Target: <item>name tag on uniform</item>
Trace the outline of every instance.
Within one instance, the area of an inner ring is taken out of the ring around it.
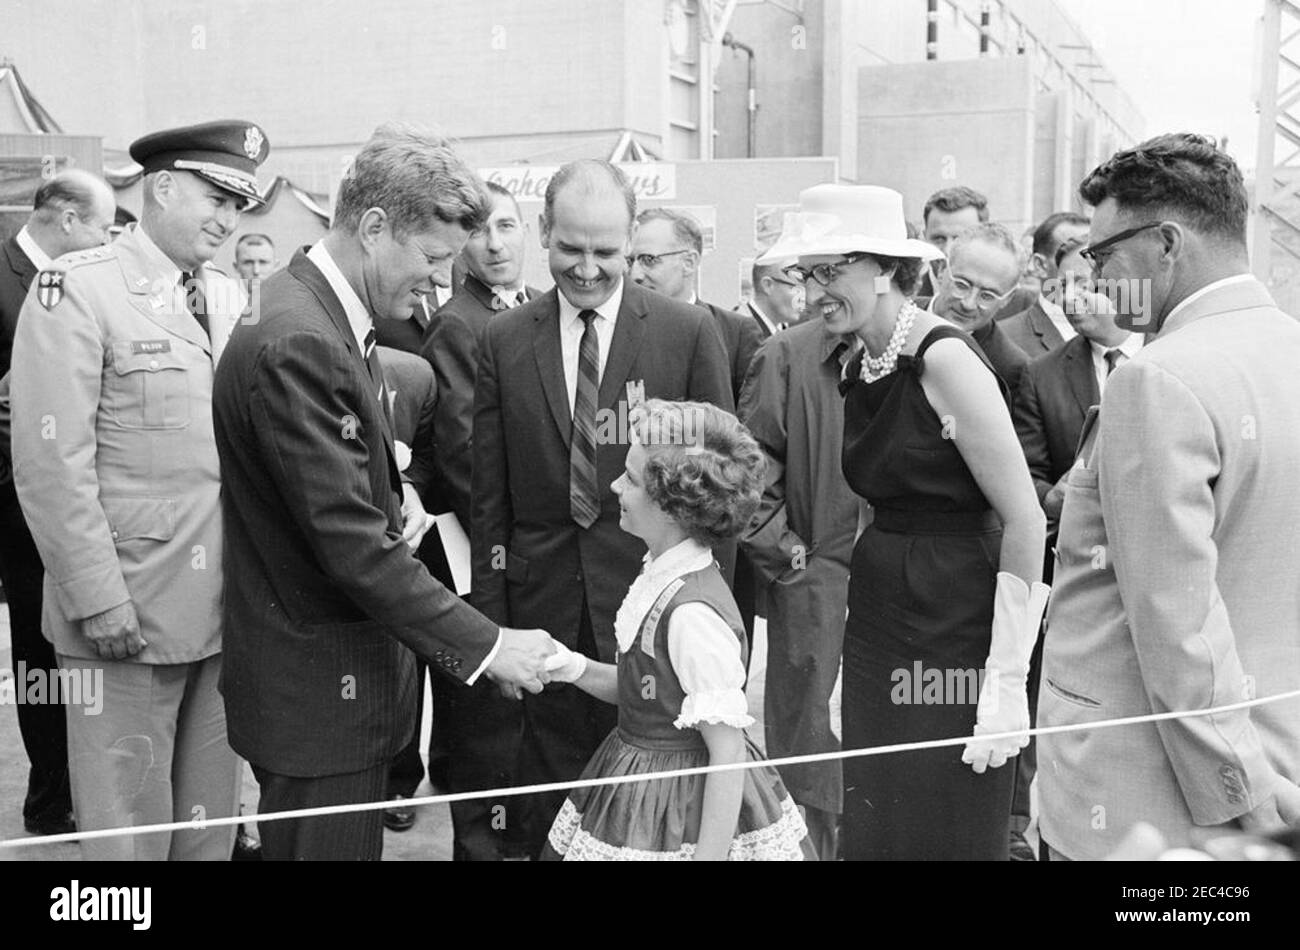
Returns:
[[[171,343],[169,339],[157,340],[131,341],[133,355],[143,355],[170,352],[171,348]]]

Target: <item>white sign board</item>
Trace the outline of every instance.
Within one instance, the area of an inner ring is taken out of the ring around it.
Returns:
[[[561,166],[522,165],[479,168],[479,175],[486,181],[495,183],[509,190],[519,202],[543,202],[547,185]],[[673,200],[676,196],[676,166],[668,163],[634,163],[621,163],[617,165],[628,177],[638,200]]]

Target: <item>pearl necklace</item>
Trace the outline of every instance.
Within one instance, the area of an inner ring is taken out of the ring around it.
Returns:
[[[896,323],[886,348],[880,357],[872,357],[864,347],[860,376],[861,380],[868,383],[884,378],[895,370],[899,354],[909,334],[919,309],[911,300],[904,302],[899,312]]]

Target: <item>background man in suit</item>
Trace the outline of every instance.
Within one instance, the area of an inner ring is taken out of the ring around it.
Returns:
[[[1108,374],[1140,350],[1142,337],[1116,325],[1113,307],[1105,296],[1090,292],[1090,266],[1080,254],[1087,242],[1073,239],[1059,248],[1054,269],[1063,288],[1062,303],[1075,336],[1051,352],[1032,360],[1025,368],[1012,414],[1041,503],[1049,521],[1049,543],[1059,520],[1065,489],[1065,477],[1074,463],[1088,407],[1099,404]]]
[[[1020,249],[1015,239],[1007,229],[997,224],[982,224],[958,237],[950,246],[948,264],[939,283],[939,291],[929,308],[973,337],[1014,395],[1028,358],[1020,348],[1011,342],[995,318],[999,310],[1017,289],[1020,272]]]
[[[644,545],[619,529],[619,504],[609,487],[622,471],[629,443],[619,422],[640,399],[700,399],[730,410],[733,406],[727,356],[711,317],[701,309],[649,292],[624,279],[636,202],[626,177],[609,162],[581,161],[564,166],[550,181],[546,194],[541,237],[557,287],[536,300],[493,318],[484,337],[477,386],[473,450],[473,596],[475,604],[497,621],[527,624],[544,621],[563,644],[609,663],[614,658],[613,617],[641,564]],[[574,779],[615,722],[615,707],[594,701],[571,685],[556,685],[539,696],[524,698],[522,731],[512,748],[490,761],[471,762],[473,772],[523,783]],[[535,857],[564,798],[562,794],[503,801],[507,835]],[[480,841],[495,833],[480,820]],[[490,847],[477,856],[500,856]]]
[[[788,279],[778,265],[770,264],[760,264],[756,262],[751,272],[753,298],[745,304],[758,327],[760,338],[764,340],[775,333],[792,326],[800,321],[804,295],[802,286]]]
[[[1034,230],[1030,268],[1033,274],[1041,283],[1041,291],[1030,306],[1006,318],[999,317],[1002,328],[1009,338],[1032,359],[1052,350],[1076,334],[1062,307],[1063,287],[1056,261],[1058,249],[1067,242],[1086,239],[1089,225],[1088,217],[1072,212],[1060,212],[1050,216]]]
[[[467,531],[470,523],[470,449],[473,419],[473,404],[480,343],[488,322],[496,313],[521,305],[539,295],[539,291],[523,284],[522,273],[525,260],[525,230],[517,202],[509,191],[496,183],[486,183],[493,208],[486,225],[471,235],[460,258],[466,272],[462,286],[435,314],[419,353],[432,365],[439,391],[435,428],[440,464],[440,493]]]
[[[523,688],[540,691],[550,640],[543,631],[500,630],[436,581],[413,555],[403,530],[424,511],[403,513],[386,389],[374,346],[373,319],[405,321],[417,300],[448,280],[451,263],[488,212],[482,184],[441,139],[400,127],[383,127],[360,151],[340,187],[331,231],[263,285],[259,318],[234,335],[218,376],[213,410],[225,484],[227,649],[222,679],[232,745],[249,760],[261,785],[261,812],[385,798],[390,759],[408,742],[414,723],[415,652],[445,673],[470,684],[486,673],[513,696]],[[383,851],[379,811],[262,824],[265,858],[378,859]]]
[[[467,534],[470,524],[473,404],[480,343],[489,320],[499,312],[519,306],[539,295],[539,290],[524,285],[522,276],[526,253],[526,231],[517,201],[507,189],[493,182],[486,183],[492,208],[487,223],[471,235],[458,261],[465,271],[464,281],[454,295],[433,315],[420,352],[432,367],[438,390],[434,421],[438,462],[427,500],[432,512],[452,511]],[[471,722],[451,708],[458,703],[473,702],[473,693],[435,676],[430,685],[433,711],[428,764],[431,779],[448,786],[453,723],[467,720],[468,724],[453,741],[466,748],[485,747],[491,749],[518,729],[521,713],[516,704],[496,702],[477,710],[481,715]],[[440,543],[436,532],[427,539],[420,553],[427,559],[442,553],[427,550]],[[477,806],[466,802],[457,809],[473,813]],[[491,718],[492,713],[500,714],[500,722]],[[472,754],[461,761],[476,759]],[[457,838],[456,849],[464,844]]]
[[[630,254],[629,276],[637,284],[679,301],[697,305],[709,310],[726,348],[731,370],[733,398],[738,397],[750,361],[762,338],[756,324],[737,313],[700,300],[697,293],[698,272],[703,253],[703,234],[697,222],[687,214],[663,208],[643,210],[638,216]]]
[[[90,716],[70,705],[67,717],[71,783],[78,826],[83,830],[229,816],[237,809],[240,769],[229,744],[217,683],[221,662],[222,542],[218,462],[211,424],[212,371],[220,340],[244,308],[240,284],[206,264],[238,224],[240,209],[259,199],[254,172],[269,150],[262,131],[246,122],[215,122],[146,136],[131,144],[131,157],[144,167],[142,220],[111,245],[63,257],[39,275],[18,322],[12,371],[13,445],[18,495],[46,569],[42,625],[58,656],[59,668],[103,683],[103,713]],[[221,828],[82,841],[87,859],[227,859],[235,829]]]
[[[1277,309],[1266,289],[1249,272],[1246,237],[1248,200],[1239,167],[1211,141],[1188,133],[1161,136],[1116,155],[1086,178],[1079,193],[1094,208],[1088,255],[1101,281],[1140,281],[1149,306],[1119,308],[1117,323],[1148,336],[1147,346],[1109,377],[1096,426],[1086,426],[1080,462],[1070,475],[1061,521],[1056,585],[1049,611],[1038,721],[1051,726],[1168,711],[1197,710],[1300,689],[1300,578],[1296,571],[1296,539],[1300,534],[1300,498],[1293,486],[1300,463],[1300,323]],[[1107,855],[1137,820],[1150,823],[1175,847],[1188,845],[1193,827],[1236,824],[1249,831],[1300,820],[1300,699],[1216,715],[1040,737],[1041,836],[1051,858],[1092,859]]]
[[[1058,248],[1052,268],[1063,288],[1059,295],[1075,336],[1054,350],[1031,361],[1023,373],[1013,409],[1013,420],[1040,500],[1048,520],[1047,548],[1044,564],[1044,582],[1052,582],[1055,543],[1067,473],[1073,465],[1088,408],[1099,403],[1108,376],[1121,363],[1139,352],[1141,337],[1115,325],[1113,308],[1105,296],[1091,292],[1090,267],[1081,254],[1086,242],[1073,238]],[[1012,807],[1010,852],[1013,860],[1034,861],[1034,852],[1024,836],[1030,821],[1030,786],[1036,770],[1036,741],[1032,738],[1015,763],[1016,781]],[[1042,646],[1041,635],[1032,654],[1027,686],[1032,720],[1039,693]]]
[[[41,185],[34,196],[33,211],[23,228],[0,246],[0,378],[8,375],[17,320],[34,277],[61,255],[106,244],[114,221],[115,199],[106,182],[83,171],[71,170],[59,173]],[[13,670],[56,670],[54,648],[41,634],[41,591],[44,574],[40,558],[21,510],[12,479],[11,462],[7,445],[0,466],[0,579],[9,608]],[[31,766],[23,809],[24,828],[32,834],[54,834],[74,831],[68,777],[66,726],[63,706],[53,703],[17,705],[18,725]]]
[[[259,233],[245,233],[237,239],[234,256],[234,266],[240,278],[246,281],[261,280],[271,275],[279,266],[273,242],[267,235]]]

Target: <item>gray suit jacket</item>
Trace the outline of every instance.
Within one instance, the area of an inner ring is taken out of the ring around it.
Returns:
[[[1300,463],[1300,323],[1277,309],[1266,289],[1254,280],[1213,290],[1174,318],[1136,357],[1116,370],[1106,386],[1098,426],[1086,427],[1080,465],[1071,471],[1061,522],[1055,590],[1048,611],[1038,723],[1053,726],[1170,711],[1196,710],[1300,689],[1300,498],[1293,486]],[[1294,700],[1214,716],[1049,735],[1038,740],[1041,823],[1044,840],[1072,859],[1104,858],[1138,819],[1153,824],[1176,846],[1188,843],[1191,827],[1229,821],[1269,798],[1278,777],[1300,780],[1300,701]]]
[[[1032,359],[1051,351],[1060,346],[1065,341],[1060,332],[1044,310],[1039,299],[1035,299],[1033,303],[1026,309],[1000,321],[1000,326],[1010,339]]]

